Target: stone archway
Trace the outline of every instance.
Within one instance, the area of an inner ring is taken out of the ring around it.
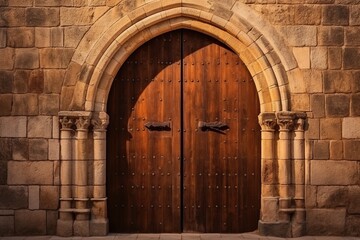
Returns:
[[[305,221],[304,198],[304,140],[303,129],[305,114],[290,112],[289,105],[288,81],[292,81],[290,72],[297,68],[296,61],[274,29],[254,11],[244,4],[236,1],[233,5],[216,1],[212,3],[195,1],[164,1],[151,1],[143,6],[136,6],[120,18],[114,18],[118,13],[115,7],[110,10],[93,25],[79,45],[67,70],[66,77],[61,96],[61,110],[59,114],[61,125],[61,190],[58,226],[58,234],[63,236],[78,235],[106,235],[108,227],[106,212],[105,171],[106,161],[106,128],[108,121],[106,110],[107,97],[115,75],[130,54],[146,41],[168,31],[185,28],[201,32],[213,36],[233,49],[247,66],[254,80],[259,96],[261,107],[259,121],[262,127],[262,185],[261,218],[259,222],[259,229],[262,234],[282,236],[301,236],[304,232]]]

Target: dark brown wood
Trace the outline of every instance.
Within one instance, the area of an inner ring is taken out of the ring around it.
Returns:
[[[132,54],[116,76],[108,100],[108,112],[110,116],[107,142],[107,183],[110,231],[117,232],[243,232],[256,230],[260,209],[260,130],[257,120],[259,104],[255,86],[246,67],[232,50],[215,39],[200,33],[187,30],[178,30],[157,37],[145,44]]]

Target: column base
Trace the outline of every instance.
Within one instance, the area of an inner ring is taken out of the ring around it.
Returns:
[[[285,238],[289,237],[292,237],[291,230],[291,224],[288,222],[265,222],[259,221],[258,224],[258,228],[260,235],[267,236],[272,236]]]
[[[91,220],[90,223],[90,235],[93,236],[105,236],[108,234],[109,230],[109,223],[107,219],[101,219],[97,220]]]
[[[88,220],[75,220],[74,223],[74,236],[84,236],[82,237],[90,236],[90,221]]]
[[[59,236],[64,237],[68,237],[73,236],[73,220],[64,220],[58,219],[57,221],[57,225],[56,234]]]

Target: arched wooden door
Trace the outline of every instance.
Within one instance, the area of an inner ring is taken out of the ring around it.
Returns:
[[[115,79],[108,100],[108,112],[110,116],[107,138],[107,179],[108,213],[111,232],[245,232],[257,229],[260,209],[260,130],[257,119],[259,104],[256,90],[249,72],[236,54],[226,46],[209,36],[189,30],[178,30],[161,35],[147,42],[132,54],[124,64]]]

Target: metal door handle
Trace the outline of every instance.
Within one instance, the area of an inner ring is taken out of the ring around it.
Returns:
[[[229,127],[226,123],[218,122],[220,121],[212,122],[207,122],[199,121],[198,126],[202,131],[207,131],[211,130],[217,132],[224,133],[226,132],[224,131],[229,129]]]
[[[148,130],[153,131],[170,131],[171,129],[171,122],[167,121],[168,122],[148,122],[144,125]]]

